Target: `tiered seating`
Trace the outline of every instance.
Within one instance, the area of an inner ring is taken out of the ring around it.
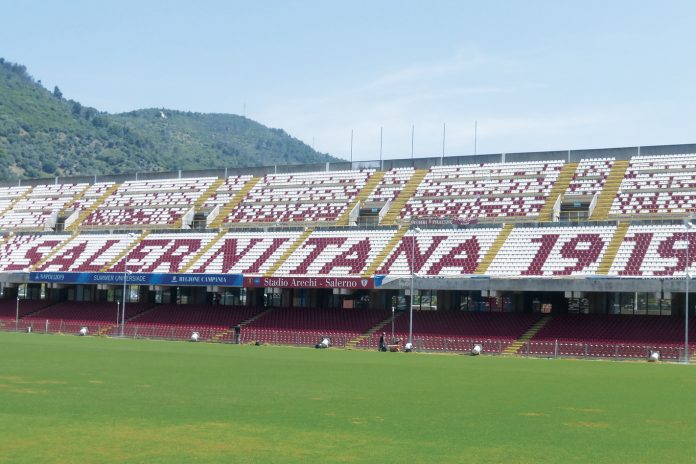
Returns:
[[[499,232],[500,228],[477,228],[475,229],[445,229],[439,230],[425,229],[416,234],[415,231],[409,231],[392,251],[378,270],[376,274],[393,275],[410,275],[412,271],[418,275],[453,276],[475,273],[476,268],[488,251]]]
[[[12,187],[0,187],[0,211],[7,209],[11,204],[18,197],[25,194],[25,193],[32,188],[29,186],[16,186]]]
[[[195,257],[196,252],[207,245],[216,235],[212,233],[171,233],[167,234],[152,234],[143,239],[125,256],[112,266],[108,271],[124,271],[124,260],[128,259],[128,270],[133,272],[154,273],[178,273]]]
[[[57,235],[49,234],[45,235],[31,234],[13,236],[0,246],[0,270],[5,272],[14,271],[28,272],[32,266],[36,265],[42,259],[65,240],[69,238],[69,235]]]
[[[190,272],[197,273],[242,273],[248,275],[261,275],[267,272],[270,267],[296,240],[300,232],[278,232],[261,234],[249,232],[251,233],[228,233],[206,251],[190,268]]]
[[[259,181],[240,204],[223,220],[227,223],[304,222],[321,222],[334,221],[342,214],[375,170],[361,170],[359,171],[341,171],[267,175]]]
[[[119,234],[81,234],[73,239],[39,267],[36,271],[61,272],[97,272],[112,261],[131,245],[135,241],[139,239],[139,235]]]
[[[501,313],[488,313],[453,311],[414,311],[413,318],[413,326],[414,344],[417,349],[429,351],[470,351],[474,344],[482,344],[484,352],[489,353],[501,352],[523,334],[541,317],[537,314]],[[395,336],[403,341],[408,340],[409,322],[409,315],[405,314],[395,320]],[[362,341],[358,346],[369,347],[377,347],[381,332],[377,332],[368,339]],[[391,338],[391,326],[387,325],[383,330]]]
[[[27,315],[35,312],[52,304],[53,302],[46,300],[40,300],[20,299],[19,304],[15,298],[4,298],[0,300],[0,319],[11,320],[15,320],[17,313],[17,308],[19,308],[19,317],[21,318]]]
[[[193,204],[206,190],[216,178],[189,178],[187,179],[171,179],[155,181],[129,181],[124,183],[100,205],[98,209],[88,216],[83,223],[82,227],[101,227],[164,226],[172,226],[191,208]]]
[[[248,181],[252,179],[252,175],[248,175],[244,176],[233,176],[226,178],[224,183],[203,203],[203,208],[212,209],[219,205],[221,207],[227,204],[243,187]]]
[[[607,247],[615,231],[616,226],[590,227],[515,228],[510,235],[487,270],[487,275],[498,276],[525,277],[555,277],[589,275],[595,274]]]
[[[117,302],[105,302],[101,303],[89,302],[63,301],[52,305],[25,319],[28,320],[62,320],[74,322],[95,322],[110,323],[116,321],[117,313]],[[151,305],[146,303],[126,303],[126,319],[129,319],[142,312]]]
[[[504,163],[432,167],[412,198],[408,202],[402,212],[402,217],[444,216],[467,221],[483,219],[534,217],[538,216],[563,166],[564,161]]]
[[[394,230],[376,230],[367,232],[356,230],[333,231],[315,230],[287,259],[277,271],[275,275],[300,275],[341,276],[359,276],[377,256],[386,245],[393,234]]]
[[[101,196],[105,194],[107,190],[114,186],[114,182],[100,182],[91,185],[87,188],[81,197],[68,206],[70,210],[84,210],[90,208]]]
[[[687,228],[683,225],[631,225],[628,230],[618,251],[608,275],[621,276],[648,277],[684,277],[686,267],[687,249],[687,235],[689,239],[689,247],[690,273],[694,274],[693,266],[696,261],[696,232],[687,233]]]
[[[30,316],[23,318],[22,322],[24,327],[32,326],[41,331],[46,330],[50,333],[60,332],[65,333],[77,333],[81,327],[87,327],[91,333],[96,333],[102,329],[116,324],[119,309],[116,302],[105,302],[101,303],[87,302],[64,301],[52,305]],[[127,320],[144,311],[150,305],[146,303],[127,303],[125,316]]]
[[[589,199],[601,191],[614,164],[615,158],[601,158],[597,159],[587,159],[580,162],[568,187],[565,193],[566,196],[579,199],[587,197]]]
[[[655,215],[685,215],[696,212],[696,154],[682,154],[663,156],[641,156],[633,157],[609,212],[610,218],[619,218],[628,215],[634,216]]]
[[[167,304],[169,305],[159,305],[128,322],[126,326],[126,334],[130,336],[137,336],[151,338],[161,338],[188,339],[193,331],[198,332],[204,340],[208,340],[214,335],[222,332],[233,327],[263,311],[263,308],[239,306],[183,305]],[[222,341],[229,340],[231,336],[231,331],[218,339]]]
[[[392,169],[386,172],[383,178],[372,193],[368,197],[366,200],[366,204],[378,203],[385,203],[390,200],[394,200],[399,193],[412,177],[415,172],[414,168],[408,167],[410,168],[398,168]]]
[[[11,209],[0,216],[0,229],[50,230],[54,225],[49,221],[52,216],[57,217],[57,212],[64,208],[78,194],[87,188],[87,184],[52,184],[48,185],[39,185],[33,188],[27,195],[16,203]],[[20,188],[14,188],[15,193],[20,194]]]
[[[247,325],[242,329],[242,338],[243,342],[260,341],[266,343],[282,344],[315,345],[321,337],[328,336],[335,346],[341,346],[351,339],[366,332],[380,322],[389,317],[390,310],[328,309],[321,308],[279,308],[273,310]]]
[[[665,359],[676,359],[684,341],[684,323],[681,318],[657,316],[597,315],[556,315],[530,340],[529,347],[522,347],[519,351],[531,354],[552,355],[556,350],[559,355],[602,357],[648,357],[650,349],[659,349]],[[689,330],[696,330],[696,323],[692,322]]]

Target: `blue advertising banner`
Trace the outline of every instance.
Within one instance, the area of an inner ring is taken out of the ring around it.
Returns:
[[[241,274],[186,274],[164,273],[160,274],[146,273],[127,273],[127,284],[134,285],[158,285],[181,286],[216,286],[241,287],[243,283],[243,278]],[[105,273],[46,272],[45,272],[29,272],[29,282],[76,284],[96,284],[123,285],[124,274],[111,272]]]

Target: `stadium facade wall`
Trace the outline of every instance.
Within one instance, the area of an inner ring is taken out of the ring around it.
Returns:
[[[0,182],[0,187],[20,185],[37,185],[57,183],[102,182],[120,182],[136,180],[145,180],[168,179],[187,177],[225,177],[235,175],[244,175],[263,176],[267,174],[281,173],[329,171],[372,168],[385,170],[402,167],[413,167],[417,169],[428,169],[432,166],[477,163],[487,163],[529,161],[540,161],[560,159],[571,162],[575,162],[588,157],[613,157],[619,160],[626,160],[638,155],[663,155],[696,152],[696,144],[675,144],[638,147],[629,147],[531,152],[445,156],[392,159],[388,160],[352,161],[333,162],[296,165],[281,165],[241,168],[212,169],[202,170],[132,173],[117,175],[60,177]]]

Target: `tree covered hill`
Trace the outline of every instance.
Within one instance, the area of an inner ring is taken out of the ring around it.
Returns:
[[[179,169],[196,169],[324,162],[337,159],[315,151],[309,146],[279,129],[271,129],[247,118],[229,114],[206,114],[157,109],[147,109],[118,114],[108,114],[64,98],[57,86],[52,93],[30,76],[24,66],[8,62],[0,57],[0,179],[77,175],[111,174],[138,171],[167,171]]]

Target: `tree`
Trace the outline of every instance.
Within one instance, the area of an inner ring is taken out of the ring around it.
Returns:
[[[58,86],[55,86],[53,92],[53,96],[59,99],[62,99],[63,95]]]

